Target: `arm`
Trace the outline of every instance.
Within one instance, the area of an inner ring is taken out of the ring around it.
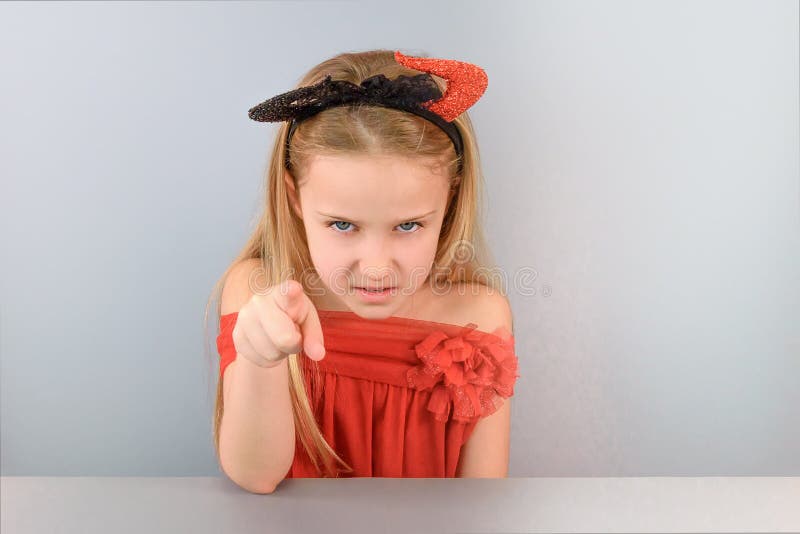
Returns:
[[[462,447],[456,474],[460,478],[506,478],[508,469],[510,438],[510,399],[506,399],[503,405],[495,413],[479,420],[467,441]]]
[[[227,366],[223,375],[223,414],[220,430],[220,459],[222,470],[234,483],[253,493],[271,493],[286,476],[294,459],[295,443],[295,429],[288,382],[288,360],[283,360],[280,365],[272,368],[262,368],[244,358],[238,357]],[[221,300],[221,314],[237,312],[252,296],[248,281],[251,271],[259,265],[257,261],[249,260],[239,264],[231,270],[223,288]]]
[[[507,398],[496,412],[486,417],[479,419],[467,441],[462,447],[456,472],[456,477],[471,478],[507,478],[510,444],[511,398]],[[506,297],[496,292],[492,293],[483,288],[479,294],[471,298],[469,307],[473,317],[477,317],[480,329],[489,332],[503,327],[512,332],[512,315],[510,305]]]

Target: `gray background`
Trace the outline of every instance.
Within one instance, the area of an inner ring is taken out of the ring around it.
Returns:
[[[488,186],[488,232],[498,261],[507,274],[521,368],[513,406],[510,476],[629,476],[800,475],[800,133],[798,117],[798,2],[745,2],[407,2],[391,4],[348,2],[4,3],[0,7],[0,136],[2,251],[0,330],[2,475],[218,475],[211,437],[211,414],[217,376],[216,324],[203,340],[203,311],[210,289],[252,229],[261,199],[263,169],[276,126],[250,121],[245,111],[264,99],[290,89],[309,67],[338,52],[385,48],[474,62],[489,73],[489,89],[470,112],[477,130]]]

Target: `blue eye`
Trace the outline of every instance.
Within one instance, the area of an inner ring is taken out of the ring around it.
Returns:
[[[346,225],[350,225],[351,223],[343,221],[333,221],[329,226],[333,225],[337,225],[339,224],[337,223],[342,223]],[[348,232],[344,231],[340,233],[350,233]],[[341,230],[341,229],[338,225],[337,227],[338,228]]]
[[[347,234],[352,232],[347,229],[353,224],[348,222],[339,220],[337,221],[329,221],[327,224],[328,227],[333,229],[336,233]],[[417,225],[420,229],[424,226],[417,222],[412,222],[401,223],[398,227],[403,227],[407,228],[406,224],[407,225]],[[417,230],[409,230],[407,231],[402,231],[399,233],[406,233],[408,234],[413,233]],[[344,224],[344,227],[340,226]]]
[[[405,225],[412,224],[412,225],[415,224],[421,227],[421,226],[419,223],[415,222],[407,222],[397,226],[401,227]],[[414,233],[410,231],[406,232],[405,231],[400,233]]]

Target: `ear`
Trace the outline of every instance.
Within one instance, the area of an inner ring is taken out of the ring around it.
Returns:
[[[284,181],[285,181],[289,197],[290,204],[292,208],[300,219],[302,219],[302,211],[300,205],[300,201],[295,184],[294,178],[288,170],[284,170]]]

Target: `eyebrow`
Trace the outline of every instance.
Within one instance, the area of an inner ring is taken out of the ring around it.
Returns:
[[[317,214],[334,219],[339,220],[347,221],[359,224],[361,224],[361,221],[357,221],[353,219],[346,217],[338,215],[323,213],[318,211]],[[412,221],[422,219],[437,212],[437,210],[432,210],[430,212],[416,216],[401,219],[401,221]]]

